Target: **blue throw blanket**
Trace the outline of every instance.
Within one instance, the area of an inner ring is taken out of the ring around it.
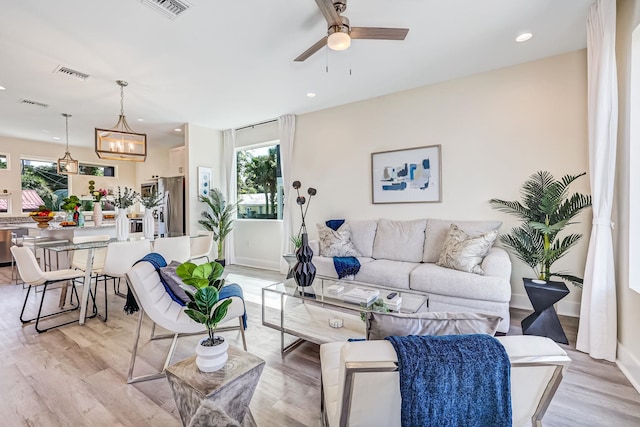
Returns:
[[[149,253],[139,260],[134,264],[145,261],[152,264],[158,273],[161,281],[166,291],[172,299],[174,301],[184,307],[190,300],[184,291],[180,287],[181,283],[174,279],[171,274],[163,274],[162,269],[167,266],[166,260],[159,253]],[[242,300],[244,306],[244,301],[242,288],[237,284],[229,284],[222,287],[219,293],[219,300],[232,297],[238,297]],[[131,314],[140,310],[130,290],[127,292],[127,301],[124,309],[127,314]],[[244,330],[247,328],[247,317],[246,308],[242,317]]]
[[[385,337],[392,343],[398,355],[401,398],[401,419],[403,427],[417,426],[450,427],[500,427],[512,425],[512,415],[510,389],[510,360],[504,348],[499,341],[488,335],[469,335]]]
[[[333,257],[334,266],[339,279],[341,279],[349,275],[355,275],[358,273],[361,266],[357,258],[352,256],[350,257]],[[325,225],[335,231],[343,225],[345,221],[343,218],[338,220],[330,220],[326,221]]]

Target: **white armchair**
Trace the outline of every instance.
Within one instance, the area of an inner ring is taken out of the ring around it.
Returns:
[[[401,404],[397,357],[391,342],[384,340],[354,342],[340,342],[324,344],[320,346],[322,400],[321,404],[323,425],[330,426],[362,426],[373,427],[377,426],[392,427],[401,425]],[[511,362],[511,389],[513,426],[542,426],[542,418],[561,381],[563,371],[571,361],[565,351],[550,339],[536,336],[506,336],[497,338],[504,346]]]

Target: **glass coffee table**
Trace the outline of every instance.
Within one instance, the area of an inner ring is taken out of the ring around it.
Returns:
[[[407,290],[387,288],[359,282],[320,277],[316,277],[311,287],[299,288],[293,278],[262,288],[262,325],[278,330],[281,334],[281,352],[285,353],[295,348],[305,340],[318,344],[339,341],[345,341],[351,338],[365,338],[368,325],[366,313],[373,311],[411,313],[428,310],[428,296]],[[344,301],[344,294],[355,288],[366,290],[378,290],[379,297],[367,304]],[[385,303],[385,297],[394,291],[402,298],[401,305],[393,308]],[[296,339],[291,343],[285,344],[285,335],[293,335]],[[342,291],[335,291],[341,287]]]

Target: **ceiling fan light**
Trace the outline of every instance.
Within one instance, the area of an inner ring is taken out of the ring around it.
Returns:
[[[336,51],[340,51],[345,50],[349,48],[351,43],[351,39],[348,33],[340,31],[336,31],[328,36],[327,44],[329,48]]]

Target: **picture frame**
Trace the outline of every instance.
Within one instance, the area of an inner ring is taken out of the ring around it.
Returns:
[[[397,203],[437,203],[442,201],[441,145],[435,145],[371,153],[371,170],[372,204]]]
[[[204,167],[198,166],[198,196],[207,197],[209,196],[212,185],[212,169],[208,167]]]

